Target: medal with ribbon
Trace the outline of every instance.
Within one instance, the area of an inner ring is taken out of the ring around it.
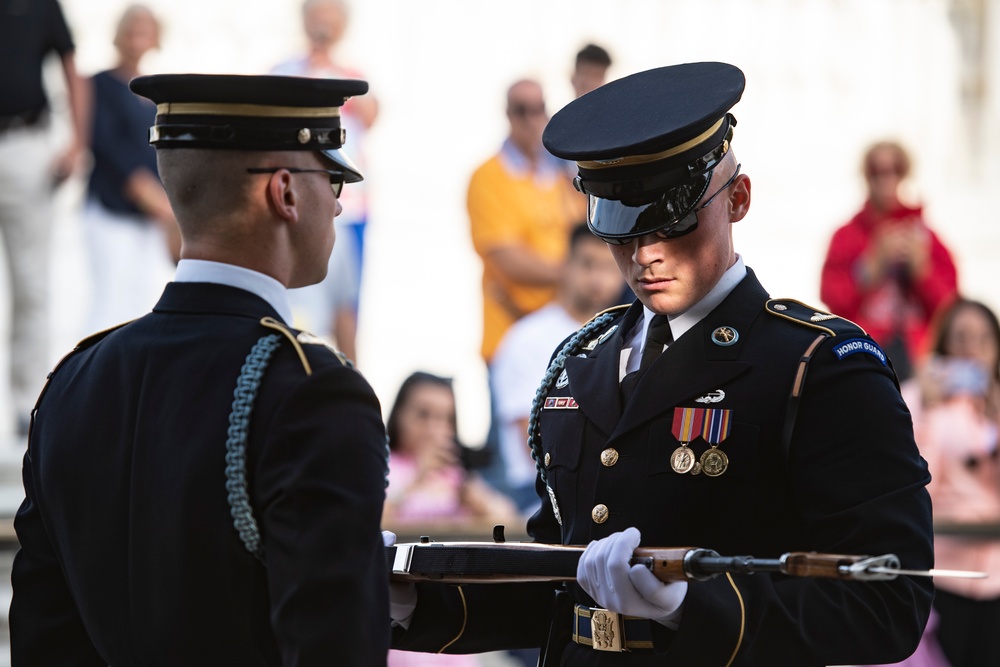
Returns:
[[[696,460],[693,451],[688,446],[691,441],[703,432],[706,408],[683,408],[677,407],[674,411],[672,427],[672,434],[681,444],[673,453],[671,457],[671,466],[674,471],[680,474],[691,472],[695,467],[700,465]]]
[[[701,470],[708,476],[714,477],[723,474],[728,466],[728,457],[718,446],[727,438],[731,430],[732,422],[732,410],[726,409],[713,408],[704,410],[705,414],[702,423],[702,437],[711,447],[702,454],[699,461]]]

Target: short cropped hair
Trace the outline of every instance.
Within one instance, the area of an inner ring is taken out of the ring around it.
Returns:
[[[580,222],[572,227],[569,239],[569,254],[573,255],[580,243],[588,239],[601,240],[593,234],[586,222]]]
[[[575,62],[576,66],[586,63],[598,65],[607,68],[611,66],[612,60],[607,50],[593,43],[589,43],[580,50],[576,55]]]

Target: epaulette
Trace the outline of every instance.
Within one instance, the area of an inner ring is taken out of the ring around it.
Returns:
[[[115,331],[125,326],[135,320],[129,320],[89,335],[82,339],[67,353],[60,359],[46,376],[45,382],[37,398],[34,406],[31,412],[32,422],[40,404],[49,387],[49,383],[55,374],[61,367],[65,363],[76,354],[96,344]]]
[[[307,375],[311,375],[312,369],[302,345],[318,345],[324,347],[333,353],[339,362],[345,366],[351,366],[351,362],[340,352],[320,338],[310,333],[293,329],[284,323],[272,317],[265,317],[260,320],[261,326],[277,331],[290,341],[300,360]]]
[[[87,336],[79,341],[72,350],[71,354],[85,349],[95,344],[115,331],[129,324],[135,320],[129,320],[94,333]]]
[[[868,335],[861,327],[851,321],[792,299],[769,299],[766,304],[766,311],[770,314],[801,325],[824,332],[829,336],[848,335]]]
[[[630,306],[630,304],[621,304],[623,305],[613,306],[598,313],[587,322],[580,330],[590,327],[594,329],[593,333],[593,337],[587,339],[582,346],[582,350],[592,350],[598,345],[612,335],[617,328],[619,324],[614,324],[608,328],[602,330],[597,324],[597,320],[607,315],[612,316],[609,318],[604,318],[609,322],[613,321],[617,316],[623,314]]]
[[[85,350],[99,342],[112,333],[135,320],[130,320],[99,331],[89,335],[77,342],[75,346],[59,360],[47,376],[49,378],[70,358],[81,351]]]

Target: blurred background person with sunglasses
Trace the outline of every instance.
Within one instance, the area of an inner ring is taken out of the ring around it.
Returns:
[[[155,151],[148,143],[148,129],[155,119],[156,107],[148,100],[129,91],[128,82],[140,74],[140,64],[146,53],[160,45],[160,22],[148,7],[132,4],[121,15],[114,38],[118,59],[114,67],[96,74],[90,80],[90,148],[93,158],[82,222],[92,278],[87,333],[94,332],[142,315],[147,312],[171,277],[180,252],[180,236],[174,215],[158,176]]]
[[[473,247],[482,260],[483,317],[482,356],[489,369],[498,344],[509,327],[522,317],[542,307],[554,298],[568,248],[569,231],[574,221],[584,217],[586,203],[573,190],[562,161],[549,154],[542,145],[542,134],[548,119],[542,86],[536,81],[524,78],[509,86],[506,97],[506,115],[509,125],[509,134],[496,154],[476,169],[468,185],[467,204]],[[492,484],[503,490],[505,477],[499,452],[498,426],[494,406],[485,451],[489,461],[483,475]]]
[[[900,380],[912,376],[914,364],[925,351],[928,327],[936,311],[954,297],[957,289],[957,271],[950,252],[924,219],[921,206],[910,205],[903,201],[903,185],[910,174],[911,161],[903,146],[893,141],[882,141],[871,146],[864,155],[862,168],[868,192],[864,206],[848,223],[835,231],[828,247],[820,282],[821,298],[832,312],[858,324],[884,347]]]

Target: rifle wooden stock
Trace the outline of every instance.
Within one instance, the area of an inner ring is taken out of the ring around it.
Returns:
[[[499,583],[545,581],[555,582],[575,580],[577,564],[585,546],[530,543],[444,542],[418,542],[387,547],[387,559],[391,580],[403,582],[430,581],[445,583]],[[776,559],[760,559],[749,556],[723,557],[711,550],[685,547],[675,548],[640,547],[633,554],[632,562],[647,566],[661,581],[706,580],[724,573],[774,572],[797,577],[816,577],[866,581],[895,579],[900,566],[895,555],[865,556],[802,552],[787,553]]]

